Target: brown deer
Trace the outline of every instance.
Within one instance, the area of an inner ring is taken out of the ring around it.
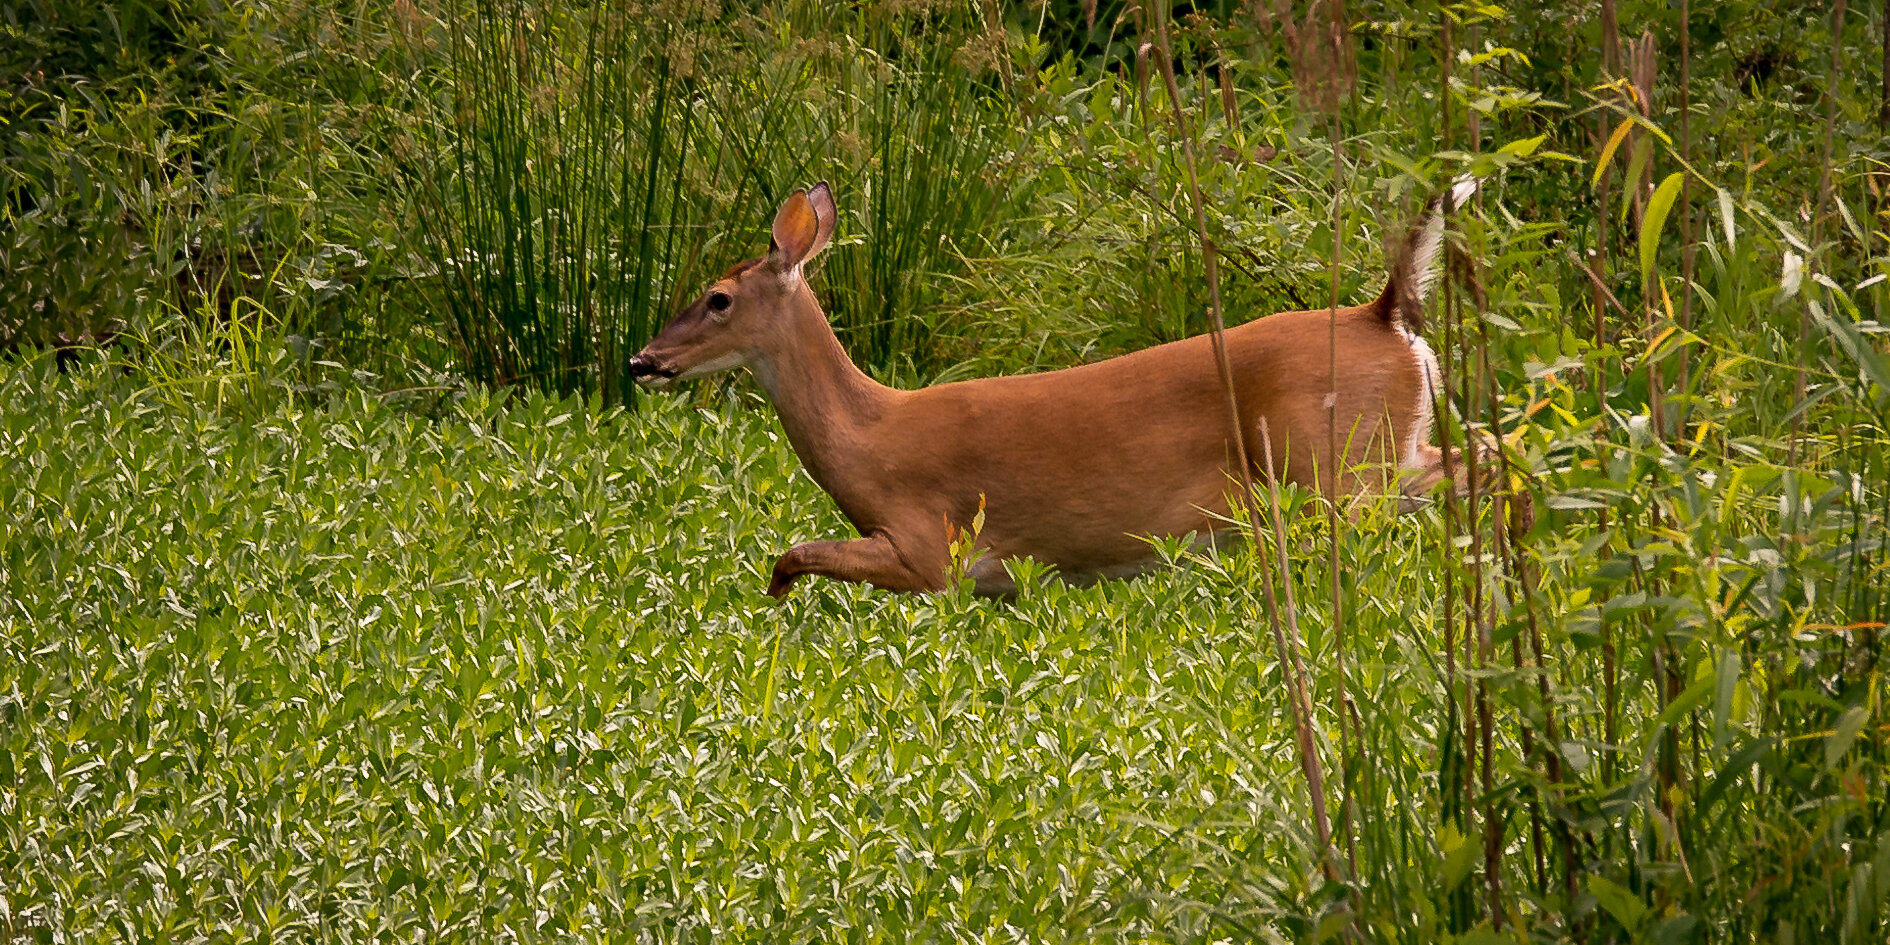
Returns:
[[[975,546],[985,552],[967,571],[981,594],[1011,590],[1003,559],[1029,555],[1069,580],[1133,575],[1155,558],[1146,536],[1207,536],[1229,524],[1230,500],[1239,490],[1226,402],[1209,336],[1203,335],[1068,369],[899,390],[877,384],[849,361],[804,276],[805,265],[827,245],[837,218],[826,182],[791,194],[777,211],[769,254],[736,265],[676,317],[629,364],[633,378],[650,388],[746,365],[774,403],[791,444],[815,482],[831,495],[861,538],[796,544],[775,563],[768,593],[780,598],[803,575],[814,574],[899,591],[936,591],[947,587],[951,536],[964,533],[982,506],[986,516]],[[1447,478],[1464,488],[1463,463],[1428,443],[1440,378],[1436,357],[1421,336],[1422,303],[1443,236],[1444,215],[1474,192],[1476,182],[1465,179],[1432,203],[1394,252],[1389,284],[1374,302],[1345,309],[1284,312],[1225,330],[1225,340],[1255,474],[1322,490],[1328,498],[1396,488],[1408,503]],[[1317,475],[1328,447],[1328,392],[1334,390],[1343,456],[1337,475]],[[1330,338],[1336,338],[1337,384],[1327,374]],[[1261,449],[1262,417],[1271,440]],[[1269,450],[1276,468],[1260,468]]]

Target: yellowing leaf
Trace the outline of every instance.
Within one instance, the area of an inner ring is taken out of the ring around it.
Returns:
[[[1604,146],[1596,163],[1596,169],[1591,182],[1591,187],[1598,187],[1607,169],[1614,154],[1633,125],[1633,121],[1625,118],[1616,128]]]

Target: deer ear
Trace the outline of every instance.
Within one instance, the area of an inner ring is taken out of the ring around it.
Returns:
[[[823,180],[810,191],[795,189],[778,211],[773,224],[770,263],[780,272],[797,276],[801,266],[822,250],[830,239],[836,219],[834,204],[829,186]]]
[[[810,255],[818,236],[818,217],[804,189],[795,189],[779,208],[773,223],[769,261],[773,268],[785,274],[795,272]]]
[[[810,260],[824,250],[832,236],[837,218],[837,211],[831,190],[827,182],[823,180],[815,184],[808,193],[807,198],[815,213],[817,221],[817,231],[815,241],[803,261]]]

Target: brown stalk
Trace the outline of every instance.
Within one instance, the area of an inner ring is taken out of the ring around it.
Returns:
[[[1655,41],[1651,32],[1644,32],[1639,39],[1630,44],[1630,69],[1634,100],[1629,106],[1638,110],[1643,118],[1651,120],[1654,84],[1657,73]],[[1649,409],[1653,436],[1664,440],[1663,367],[1655,361],[1646,363]],[[1642,286],[1643,327],[1649,346],[1659,330],[1658,321],[1660,308],[1656,299],[1656,276],[1650,270]],[[1624,183],[1633,188],[1634,224],[1637,230],[1645,216],[1647,201],[1652,191],[1653,163],[1650,159],[1642,168],[1640,179]],[[1629,137],[1636,142],[1645,134],[1637,128]]]
[[[1469,368],[1474,363],[1487,374],[1486,341],[1480,333],[1473,353],[1471,333],[1459,327],[1456,333],[1463,423],[1463,436],[1468,488],[1465,516],[1470,538],[1470,561],[1466,584],[1470,603],[1466,609],[1465,640],[1465,664],[1487,670],[1494,654],[1490,628],[1494,620],[1495,601],[1486,593],[1487,581],[1484,572],[1484,532],[1478,511],[1481,497],[1482,460],[1470,419],[1476,415],[1480,391]],[[1483,814],[1486,908],[1494,929],[1504,928],[1501,892],[1501,855],[1504,818],[1498,816],[1493,785],[1493,718],[1487,676],[1480,673],[1475,680],[1473,706],[1471,689],[1466,689],[1466,740],[1475,747],[1482,791],[1486,800]],[[1478,312],[1487,307],[1478,281],[1474,278],[1473,262],[1453,248],[1446,248],[1446,253],[1458,257],[1452,269],[1470,274],[1471,303]],[[1453,292],[1452,323],[1462,326],[1462,298]]]
[[[1613,300],[1607,288],[1611,175],[1604,171],[1600,177],[1596,219],[1596,246],[1589,256],[1589,275],[1594,287],[1593,318],[1595,344],[1602,349],[1608,344],[1604,302]],[[1599,624],[1604,674],[1604,742],[1609,748],[1604,757],[1604,781],[1611,783],[1614,777],[1615,757],[1612,748],[1616,741],[1618,668],[1612,630],[1604,617]],[[1603,0],[1600,13],[1603,49],[1604,70],[1610,77],[1619,75],[1619,44],[1614,0]],[[1598,399],[1606,401],[1607,374],[1604,356],[1598,353],[1593,366],[1593,383]],[[1608,509],[1598,512],[1598,528],[1605,533],[1611,526]],[[1606,116],[1599,118],[1597,148],[1609,133]]]
[[[1690,331],[1692,327],[1691,306],[1695,268],[1695,250],[1690,198],[1692,174],[1683,176],[1678,203],[1682,242],[1682,274],[1680,324],[1682,329]],[[1690,124],[1690,0],[1681,0],[1680,49],[1680,145],[1682,162],[1690,164],[1692,159]],[[1690,347],[1682,345],[1679,352],[1677,387],[1683,398],[1675,422],[1675,434],[1684,440],[1688,410],[1687,397],[1690,390]]]
[[[1832,166],[1837,97],[1836,88],[1842,73],[1842,33],[1847,0],[1836,0],[1832,19],[1831,64],[1825,91],[1826,112],[1819,191],[1819,209],[1812,222],[1812,246],[1819,246],[1823,220],[1829,212],[1834,195],[1834,181]],[[1794,390],[1794,406],[1803,402],[1805,396],[1810,322],[1809,304],[1802,307]],[[1788,465],[1796,465],[1804,411],[1798,411],[1793,415]]]
[[[1328,339],[1327,453],[1326,457],[1328,538],[1331,616],[1342,740],[1342,791],[1340,821],[1346,838],[1349,867],[1356,876],[1356,848],[1352,838],[1354,747],[1358,742],[1355,708],[1349,694],[1346,660],[1345,618],[1339,553],[1341,529],[1337,508],[1342,474],[1339,463],[1337,397],[1336,327],[1343,245],[1340,239],[1343,165],[1339,108],[1344,90],[1355,84],[1347,71],[1349,48],[1345,42],[1343,4],[1335,0],[1325,8],[1331,12],[1315,44],[1301,44],[1297,52],[1305,61],[1295,61],[1295,76],[1313,77],[1313,88],[1302,91],[1302,100],[1325,111],[1332,159],[1331,256],[1329,264]],[[1320,0],[1315,0],[1308,8],[1307,21],[1313,24],[1320,12]]]
[[[1481,598],[1477,582],[1467,579],[1458,565],[1450,567],[1446,607],[1446,624],[1455,624],[1455,598],[1460,591],[1463,597],[1462,665],[1465,671],[1461,700],[1463,760],[1460,804],[1465,837],[1476,834],[1475,781],[1481,755],[1476,694],[1479,688],[1470,674],[1477,665]],[[1468,376],[1463,369],[1465,342],[1462,327],[1461,300],[1454,280],[1446,279],[1443,285],[1445,315],[1444,364],[1440,367],[1445,376],[1459,378],[1458,404],[1466,403]],[[1466,479],[1472,483],[1472,495],[1460,500],[1454,489],[1446,490],[1446,556],[1456,558],[1456,535],[1460,531],[1470,536],[1473,546],[1477,540],[1474,512],[1475,457],[1467,436],[1461,458],[1468,466]],[[1454,40],[1447,20],[1444,89],[1449,90],[1450,63],[1454,58]],[[1446,90],[1444,142],[1452,140],[1450,103],[1454,100]],[[1441,384],[1435,417],[1447,418],[1448,398]],[[1455,473],[1449,448],[1444,451],[1446,480],[1454,481]],[[1445,647],[1450,648],[1450,635],[1447,631]]]
[[[1553,787],[1562,784],[1560,738],[1543,655],[1542,635],[1534,605],[1535,586],[1522,544],[1534,523],[1534,500],[1528,492],[1518,493],[1508,453],[1499,446],[1505,442],[1494,379],[1487,362],[1487,328],[1480,323],[1479,332],[1483,334],[1481,375],[1485,384],[1485,405],[1491,438],[1499,445],[1495,455],[1498,489],[1493,496],[1496,506],[1494,535],[1500,558],[1504,561],[1523,606],[1533,659],[1525,665],[1520,635],[1512,638],[1512,666],[1535,677],[1545,725],[1543,748],[1539,750],[1545,779]],[[1575,851],[1565,823],[1560,817],[1551,820],[1551,834],[1562,856],[1563,894],[1570,903],[1576,898]],[[1539,896],[1547,893],[1547,869],[1543,837],[1543,797],[1539,794],[1530,801],[1531,835]],[[1525,760],[1539,756],[1532,727],[1524,723],[1521,738]]]
[[[1444,601],[1444,641],[1446,700],[1452,716],[1457,712],[1457,688],[1459,675],[1456,659],[1455,627],[1458,583],[1455,568],[1451,565],[1461,511],[1455,489],[1445,489],[1443,514],[1446,573]],[[1452,138],[1453,97],[1448,94],[1455,49],[1451,19],[1444,20],[1440,86],[1445,92],[1442,103],[1442,127],[1439,140],[1448,143]],[[1457,766],[1464,783],[1458,785],[1459,797],[1445,796],[1446,811],[1455,808],[1458,826],[1467,838],[1472,829],[1472,812],[1468,774],[1471,763],[1472,742],[1466,737]],[[1456,352],[1451,340],[1454,327],[1454,285],[1447,278],[1442,285],[1446,315],[1444,322],[1445,338],[1440,351],[1446,361]],[[1446,416],[1447,399],[1443,385],[1437,385],[1433,415],[1442,418]],[[1445,481],[1454,481],[1455,475],[1453,455],[1446,442],[1443,457]],[[1439,367],[1448,377],[1453,365],[1446,363]]]
[[[1227,128],[1232,132],[1240,128],[1238,102],[1231,74],[1231,65],[1225,50],[1217,46],[1216,50],[1218,82],[1223,112]]]
[[[1155,26],[1161,75],[1172,106],[1182,147],[1191,200],[1210,290],[1209,318],[1213,348],[1224,393],[1250,528],[1257,546],[1261,532],[1250,460],[1225,342],[1217,257],[1207,226],[1194,155],[1193,140],[1175,80],[1165,10],[1158,7],[1149,12]],[[1275,509],[1275,537],[1281,559],[1278,575],[1287,596],[1286,621],[1292,638],[1284,636],[1270,574],[1264,582],[1277,659],[1286,675],[1291,699],[1301,766],[1309,787],[1322,871],[1330,881],[1339,878],[1331,857],[1331,830],[1325,806],[1322,766],[1312,736],[1311,705],[1305,689],[1303,665],[1299,658],[1300,643],[1295,613],[1291,600],[1290,572],[1284,559],[1284,542],[1278,516],[1277,482],[1270,491]],[[1265,419],[1261,417],[1261,435],[1270,479],[1273,471]]]
[[[1477,645],[1476,666],[1487,670],[1493,659],[1491,628],[1495,619],[1495,599],[1487,593],[1488,584],[1484,572],[1484,531],[1479,516],[1482,460],[1471,425],[1483,387],[1474,383],[1471,370],[1471,338],[1467,331],[1460,330],[1458,335],[1462,348],[1459,360],[1462,381],[1463,435],[1467,457],[1468,509],[1471,531],[1470,593]],[[1493,718],[1487,675],[1478,675],[1475,694],[1481,786],[1485,801],[1483,833],[1486,910],[1494,929],[1501,930],[1505,926],[1501,887],[1501,864],[1505,818],[1498,816],[1493,781]],[[1488,307],[1481,281],[1476,274],[1474,257],[1446,246],[1446,258],[1455,263],[1446,270],[1460,275],[1471,293],[1474,309],[1479,314]],[[1488,377],[1487,331],[1479,317],[1475,352],[1478,377]],[[1476,110],[1467,111],[1471,153],[1480,152],[1480,126]],[[1472,27],[1470,46],[1477,47],[1477,31]],[[1476,82],[1474,70],[1465,80]],[[1461,324],[1461,316],[1453,312],[1453,319]],[[1471,624],[1466,625],[1467,644]]]
[[[1276,649],[1281,655],[1283,669],[1289,669],[1289,695],[1295,703],[1296,732],[1302,768],[1309,785],[1321,846],[1322,871],[1330,882],[1337,880],[1337,871],[1330,858],[1331,842],[1323,791],[1323,772],[1311,734],[1311,704],[1304,687],[1305,670],[1299,656],[1300,646],[1296,609],[1289,577],[1290,565],[1286,557],[1283,517],[1279,502],[1279,486],[1274,473],[1270,433],[1266,417],[1260,416],[1259,421],[1263,459],[1268,475],[1268,489],[1273,537],[1285,606],[1285,624],[1290,636],[1283,636],[1270,574],[1264,582]]]
[[[1617,14],[1614,0],[1602,0],[1600,8],[1600,22],[1602,37],[1604,71],[1612,76],[1618,76],[1620,71],[1620,57]]]

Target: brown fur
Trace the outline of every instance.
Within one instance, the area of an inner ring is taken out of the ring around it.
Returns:
[[[1120,573],[1151,557],[1145,536],[1206,535],[1224,526],[1235,481],[1224,395],[1208,336],[1192,337],[1088,365],[1032,375],[984,378],[907,391],[879,386],[850,363],[798,268],[831,232],[831,204],[822,184],[811,197],[795,192],[776,219],[776,248],[764,264],[735,270],[711,288],[737,300],[719,321],[697,300],[640,353],[632,369],[647,379],[687,376],[694,365],[746,363],[767,390],[793,447],[816,482],[831,495],[862,538],[798,544],[776,563],[769,591],[778,596],[803,574],[818,574],[905,592],[943,589],[949,562],[948,527],[968,528],[982,501],[987,514],[978,543],[989,555],[974,575],[982,592],[1006,589],[1002,558],[1031,556],[1076,579]],[[1423,381],[1411,341],[1398,327],[1395,293],[1389,289],[1378,301],[1336,312],[1341,475],[1326,475],[1329,312],[1284,312],[1227,330],[1226,341],[1257,476],[1262,478],[1259,419],[1266,418],[1278,478],[1334,495],[1391,489],[1419,412]],[[1422,479],[1440,480],[1441,453],[1425,447]]]

